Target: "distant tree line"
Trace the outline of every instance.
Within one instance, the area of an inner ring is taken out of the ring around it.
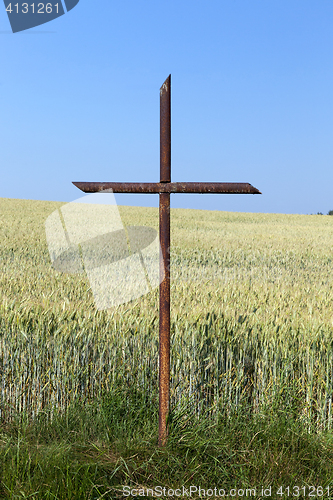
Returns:
[[[329,215],[333,215],[333,210],[331,210],[326,214]],[[317,215],[323,215],[323,213],[321,212],[317,212],[316,216]]]

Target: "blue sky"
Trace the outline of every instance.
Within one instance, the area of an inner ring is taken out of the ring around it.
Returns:
[[[327,0],[156,0],[146,1],[80,0],[77,6],[61,17],[34,29],[12,34],[4,6],[0,5],[1,174],[0,197],[45,200],[72,201],[81,196],[71,181],[132,181],[151,182],[159,180],[159,88],[168,75],[172,74],[172,181],[249,182],[262,191],[262,196],[240,195],[172,195],[172,207],[249,212],[285,213],[325,213],[333,207],[333,0]],[[116,195],[120,205],[158,206],[158,195]]]

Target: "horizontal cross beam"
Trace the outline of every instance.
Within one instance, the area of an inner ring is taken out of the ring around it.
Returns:
[[[248,183],[221,183],[199,182],[182,182],[148,183],[132,183],[110,182],[73,182],[73,184],[85,193],[107,192],[122,193],[143,193],[148,194],[171,193],[198,193],[202,194],[206,193],[215,194],[261,194],[260,191]]]

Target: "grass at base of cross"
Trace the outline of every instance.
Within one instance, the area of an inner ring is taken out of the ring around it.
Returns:
[[[226,412],[222,408],[199,418],[191,413],[191,404],[173,412],[170,421],[170,433],[167,446],[161,450],[157,445],[157,394],[148,396],[126,386],[118,386],[94,404],[74,404],[64,413],[54,413],[51,423],[46,411],[33,421],[21,416],[0,427],[0,499],[24,499],[83,500],[125,498],[123,487],[128,486],[136,490],[137,496],[148,488],[159,486],[172,489],[195,486],[205,489],[221,488],[225,490],[255,488],[259,499],[262,487],[270,487],[276,492],[279,487],[308,486],[323,487],[332,486],[333,460],[333,434],[327,431],[319,433],[306,426],[299,418],[301,403],[291,389],[277,392],[276,398],[259,413],[253,413],[245,406]],[[200,498],[193,493],[192,498]]]

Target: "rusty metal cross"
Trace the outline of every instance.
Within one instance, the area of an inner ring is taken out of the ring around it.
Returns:
[[[85,193],[107,192],[111,190],[115,193],[142,193],[159,194],[159,233],[161,249],[160,266],[160,274],[164,277],[160,284],[159,329],[159,445],[164,446],[167,440],[168,430],[167,420],[169,411],[170,377],[170,193],[204,193],[237,194],[262,194],[249,183],[171,182],[171,74],[160,87],[160,183],[130,183],[108,182],[72,182],[75,186]]]

